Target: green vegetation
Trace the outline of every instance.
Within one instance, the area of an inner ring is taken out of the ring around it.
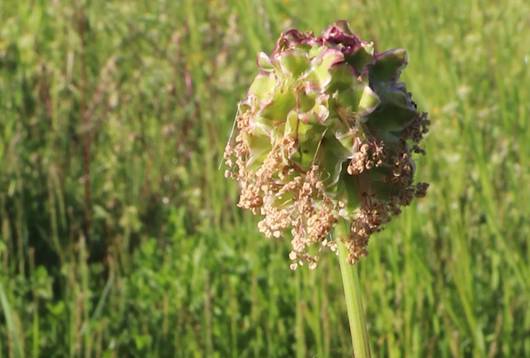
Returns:
[[[369,242],[369,254],[358,267],[374,356],[406,357],[445,356],[530,357],[530,244],[530,103],[530,53],[529,2],[524,0],[492,1],[319,1],[299,2],[282,0],[200,1],[84,1],[2,0],[0,10],[0,357],[103,356],[309,357],[351,356],[351,343],[338,259],[332,255],[323,256],[318,270],[289,271],[289,242],[264,239],[256,229],[256,218],[236,208],[237,184],[224,178],[219,166],[238,103],[255,74],[255,56],[260,49],[269,52],[280,32],[290,26],[318,32],[338,18],[344,18],[362,38],[375,40],[377,48],[402,47],[408,50],[410,62],[403,77],[420,108],[429,111],[432,124],[424,144],[429,155],[419,158],[417,177],[432,184],[427,197],[414,203]]]

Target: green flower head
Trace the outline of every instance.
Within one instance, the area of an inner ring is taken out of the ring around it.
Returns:
[[[414,169],[413,152],[423,153],[418,143],[427,131],[428,123],[426,113],[419,112],[404,84],[399,81],[400,73],[407,64],[406,50],[394,49],[379,53],[374,50],[373,43],[362,40],[352,33],[346,22],[337,22],[318,36],[293,29],[282,33],[271,55],[260,53],[257,61],[259,72],[251,85],[245,98],[239,103],[235,131],[226,148],[225,160],[228,167],[227,174],[239,182],[241,189],[239,205],[263,217],[258,226],[267,237],[280,238],[290,233],[292,248],[290,255],[292,269],[305,263],[312,267],[316,266],[320,252],[324,247],[336,251],[336,244],[329,234],[338,220],[350,223],[350,236],[346,242],[349,252],[349,261],[353,263],[366,254],[367,239],[415,197],[425,195],[427,183],[413,183]]]

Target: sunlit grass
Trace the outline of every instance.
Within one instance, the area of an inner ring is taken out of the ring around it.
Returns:
[[[354,32],[384,48],[395,45],[408,49],[410,60],[404,79],[421,108],[430,112],[433,127],[425,142],[429,155],[419,161],[417,177],[432,184],[429,196],[416,204],[370,242],[369,255],[359,266],[374,356],[408,357],[443,356],[530,356],[530,284],[528,204],[530,200],[530,104],[528,1],[407,1],[327,2],[261,1],[37,2],[0,1],[0,355],[16,356],[21,349],[28,356],[126,355],[185,356],[338,356],[352,354],[337,258],[324,256],[319,271],[290,273],[286,242],[268,242],[256,232],[254,219],[234,208],[236,186],[224,180],[218,166],[238,102],[254,73],[256,51],[270,51],[279,32],[290,26],[317,32],[338,18],[348,19]]]

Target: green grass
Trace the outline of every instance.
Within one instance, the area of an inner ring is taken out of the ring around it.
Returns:
[[[218,168],[238,102],[255,74],[256,51],[270,51],[280,32],[290,26],[317,32],[340,17],[348,20],[361,37],[375,40],[378,48],[401,47],[408,49],[410,62],[403,77],[421,108],[430,112],[433,127],[426,141],[427,156],[418,160],[418,177],[432,184],[429,195],[409,208],[370,242],[368,257],[359,265],[372,349],[376,357],[519,357],[530,356],[530,245],[530,160],[530,43],[528,18],[530,3],[524,0],[492,1],[307,1],[277,0],[175,1],[83,1],[3,0],[0,4],[0,357],[97,356],[320,357],[352,355],[338,259],[328,254],[317,271],[289,271],[288,241],[267,241],[256,230],[256,219],[236,208],[237,188]]]

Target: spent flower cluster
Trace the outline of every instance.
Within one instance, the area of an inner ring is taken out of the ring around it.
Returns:
[[[415,169],[412,153],[425,153],[418,145],[428,128],[427,114],[419,112],[399,77],[407,62],[406,52],[400,48],[376,53],[372,43],[363,41],[353,34],[345,22],[337,22],[318,36],[293,29],[282,33],[271,55],[260,53],[257,60],[259,71],[246,96],[239,104],[234,131],[225,149],[226,175],[238,181],[241,191],[239,206],[263,217],[257,226],[268,238],[281,238],[290,232],[292,249],[289,255],[292,270],[303,264],[316,268],[320,251],[325,248],[336,251],[336,238],[329,237],[335,224],[342,222],[350,226],[350,235],[344,241],[349,253],[349,262],[354,263],[366,254],[368,239],[414,198],[425,195],[428,184],[412,182]]]

